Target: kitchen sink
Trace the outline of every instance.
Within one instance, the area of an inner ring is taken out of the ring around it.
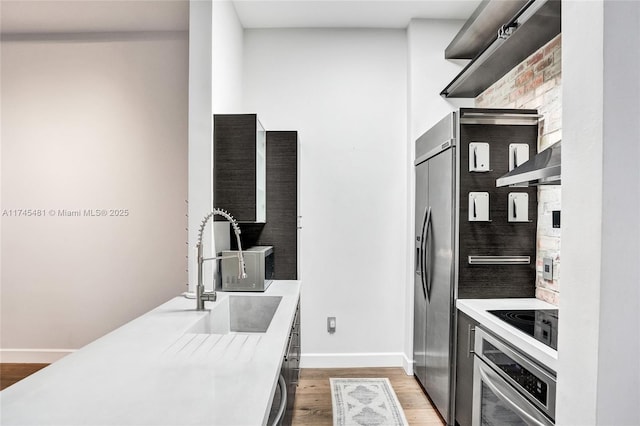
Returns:
[[[204,334],[256,333],[265,333],[268,329],[274,315],[281,301],[282,296],[235,296],[231,295],[215,304],[211,311],[188,331],[189,333]]]

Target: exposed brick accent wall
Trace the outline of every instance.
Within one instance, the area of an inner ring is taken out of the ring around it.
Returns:
[[[476,107],[515,108],[537,109],[542,116],[538,145],[538,152],[545,149],[562,138],[562,96],[561,73],[561,34],[543,46],[478,96],[475,100]],[[559,186],[539,187],[538,198],[538,214],[536,276],[536,297],[557,305],[559,301],[560,261],[560,230],[552,228],[551,211],[561,209],[561,190]],[[545,256],[554,258],[554,271],[552,282],[542,279],[542,260]]]

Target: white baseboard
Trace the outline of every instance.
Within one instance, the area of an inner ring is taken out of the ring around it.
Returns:
[[[76,351],[72,349],[0,349],[0,363],[52,363]]]
[[[301,354],[301,368],[342,368],[387,367],[402,367],[406,369],[404,366],[404,353],[324,353],[320,354],[308,353]]]
[[[413,369],[414,365],[414,361],[411,359],[409,359],[405,353],[403,353],[402,362],[402,366],[405,371],[407,375],[413,375],[414,373]]]

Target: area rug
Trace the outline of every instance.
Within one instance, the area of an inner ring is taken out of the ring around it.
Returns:
[[[330,378],[334,426],[408,426],[404,413],[389,380],[385,378]]]

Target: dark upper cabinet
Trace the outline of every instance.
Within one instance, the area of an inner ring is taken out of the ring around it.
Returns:
[[[214,119],[214,206],[226,210],[239,222],[266,223],[266,132],[255,114],[215,114]]]

